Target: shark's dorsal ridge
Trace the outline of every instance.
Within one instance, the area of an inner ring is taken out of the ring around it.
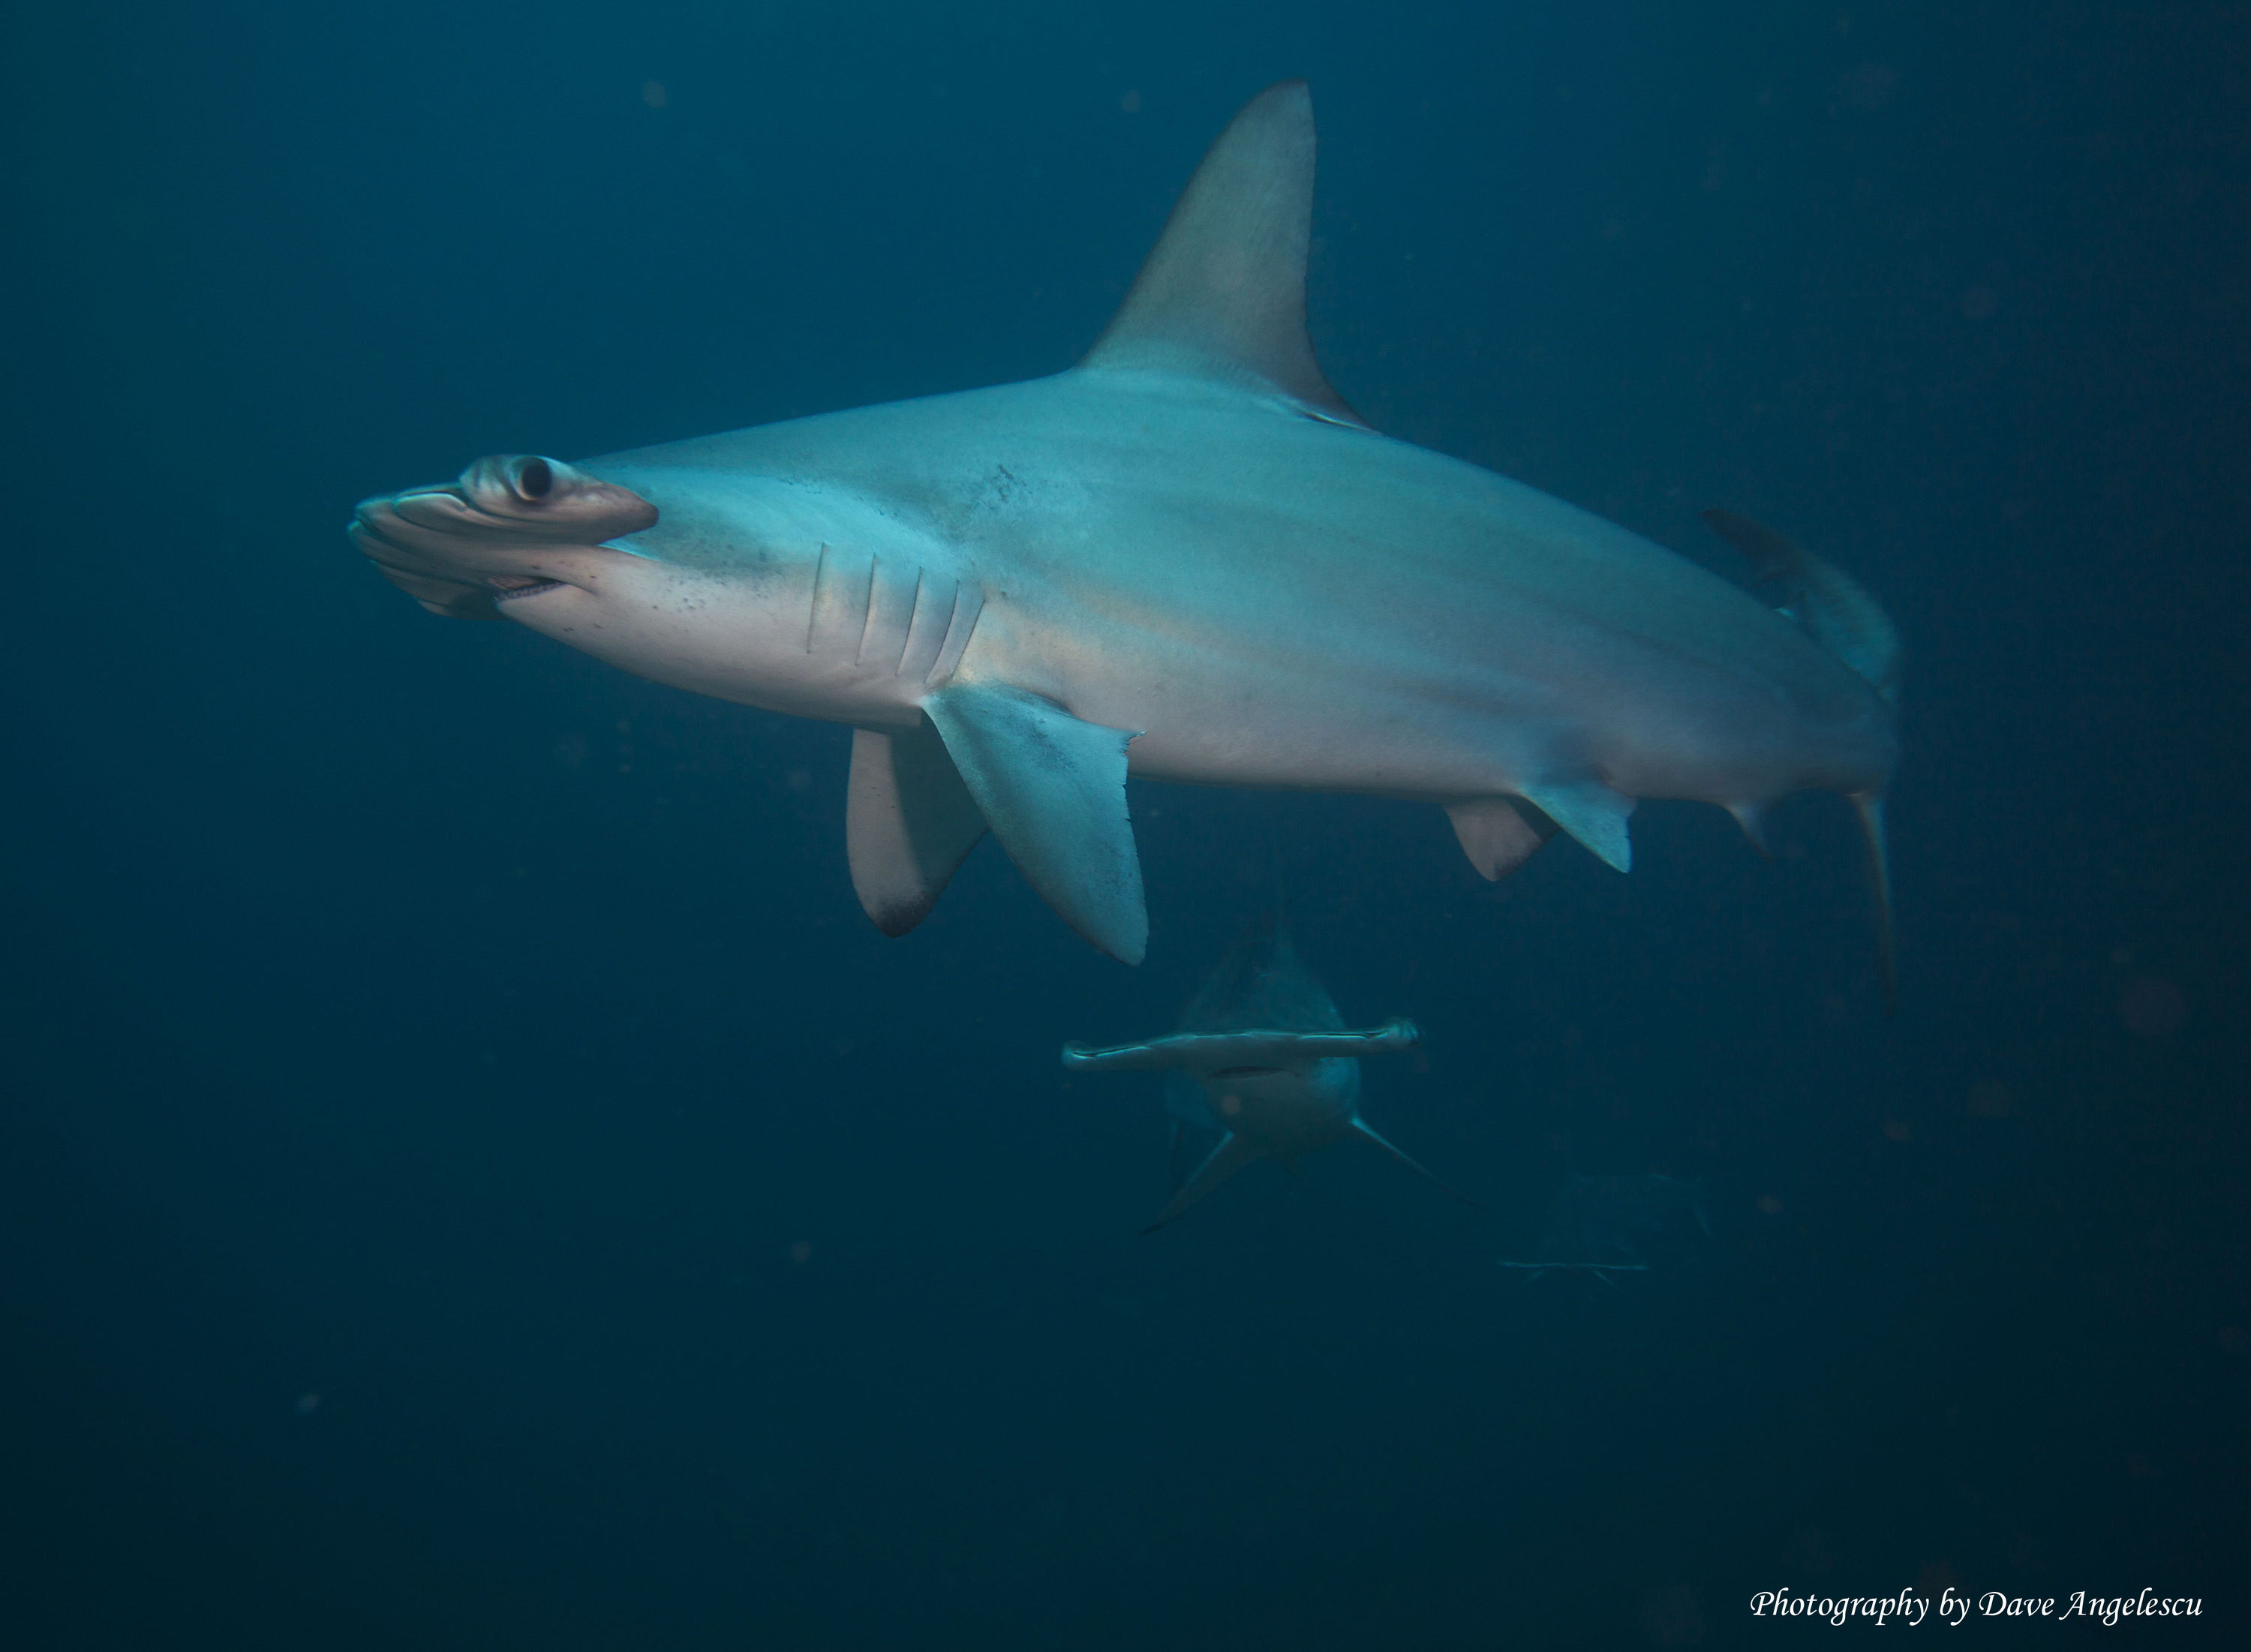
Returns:
[[[1082,365],[1093,370],[1153,369],[1280,391],[1322,416],[1359,426],[1363,423],[1326,382],[1316,362],[1306,326],[1306,276],[1311,228],[1316,142],[1310,93],[1303,79],[1272,86],[1246,105],[1213,145],[1183,193],[1119,312]]]

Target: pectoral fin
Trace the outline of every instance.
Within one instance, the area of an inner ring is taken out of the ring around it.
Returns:
[[[1471,798],[1448,805],[1446,811],[1461,845],[1474,868],[1487,881],[1498,881],[1518,868],[1556,832],[1555,823],[1543,819],[1536,823],[1506,798]]]
[[[1174,1193],[1156,1217],[1142,1231],[1146,1234],[1173,1221],[1250,1162],[1264,1155],[1262,1150],[1246,1144],[1243,1137],[1231,1134],[1224,1136]]]
[[[1631,852],[1627,822],[1636,801],[1598,782],[1587,779],[1525,789],[1524,796],[1559,827],[1621,874],[1631,868]]]
[[[864,910],[887,936],[903,936],[926,917],[954,872],[986,830],[986,820],[962,780],[935,729],[926,721],[910,732],[855,729],[848,793],[847,847],[853,883]]]
[[[1365,1119],[1354,1116],[1353,1129],[1400,1163],[1424,1178],[1443,1191],[1467,1204],[1473,1205],[1477,1202],[1444,1182],[1414,1158],[1400,1149],[1368,1123]]]
[[[931,697],[925,707],[966,787],[1007,852],[1042,897],[1088,940],[1126,964],[1139,964],[1146,950],[1147,927],[1140,873],[1126,801],[1126,746],[1132,734],[1083,722],[1040,695],[992,684],[950,685]]]
[[[1185,1184],[1195,1167],[1185,1125],[1176,1117],[1171,1120],[1167,1144],[1167,1195],[1177,1193]]]

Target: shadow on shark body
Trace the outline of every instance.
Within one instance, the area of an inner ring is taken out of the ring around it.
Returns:
[[[1625,529],[1491,472],[1374,432],[1326,382],[1304,322],[1315,154],[1310,94],[1294,80],[1254,98],[1211,147],[1111,325],[1078,366],[1045,379],[799,419],[578,462],[515,453],[477,460],[456,480],[364,501],[350,531],[357,548],[431,613],[521,624],[641,676],[724,700],[854,727],[847,824],[851,881],[865,911],[887,935],[914,929],[988,828],[1042,898],[1091,942],[1128,964],[1144,957],[1148,927],[1125,779],[1381,794],[1441,806],[1476,871],[1500,879],[1561,832],[1622,873],[1631,864],[1628,819],[1640,798],[1702,799],[1729,810],[1756,843],[1772,803],[1809,787],[1840,791],[1858,805],[1875,871],[1886,993],[1894,977],[1881,806],[1894,766],[1898,640],[1879,606],[1848,577],[1769,529],[1722,512],[1709,517],[1774,589],[1771,605]]]
[[[1103,1047],[1065,1045],[1062,1062],[1071,1072],[1155,1072],[1163,1075],[1165,1102],[1173,1124],[1169,1152],[1170,1197],[1144,1233],[1171,1223],[1249,1164],[1271,1158],[1293,1173],[1301,1156],[1340,1141],[1362,1138],[1458,1199],[1474,1204],[1390,1142],[1361,1115],[1361,1056],[1405,1050],[1420,1039],[1414,1022],[1400,1017],[1365,1031],[1347,1029],[1332,998],[1296,952],[1278,904],[1252,922],[1183,1011],[1179,1031],[1160,1038]]]

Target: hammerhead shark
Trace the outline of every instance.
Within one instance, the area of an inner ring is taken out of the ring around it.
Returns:
[[[1676,1245],[1693,1231],[1709,1238],[1712,1230],[1702,1184],[1657,1173],[1590,1175],[1579,1172],[1574,1158],[1552,1201],[1533,1260],[1500,1259],[1501,1268],[1527,1271],[1534,1281],[1550,1273],[1590,1275],[1614,1286],[1618,1274],[1651,1272],[1652,1265],[1643,1247],[1654,1241]]]
[[[1041,896],[1092,943],[1129,964],[1144,957],[1148,926],[1125,779],[1369,793],[1441,805],[1476,871],[1499,879],[1561,830],[1621,872],[1631,865],[1628,818],[1639,798],[1700,798],[1728,808],[1755,840],[1769,805],[1802,788],[1835,789],[1859,805],[1885,911],[1881,804],[1895,761],[1896,637],[1877,605],[1844,575],[1756,523],[1714,518],[1782,593],[1779,607],[1617,526],[1495,473],[1373,432],[1321,376],[1304,320],[1315,142],[1308,89],[1292,80],[1253,99],[1209,151],[1110,326],[1078,366],[1042,379],[772,424],[573,463],[519,453],[480,459],[456,480],[363,501],[350,533],[391,580],[440,616],[515,621],[651,680],[770,710],[852,725],[847,830],[851,878],[865,911],[889,935],[913,929],[988,826]]]
[[[1068,1043],[1062,1054],[1066,1069],[1090,1072],[1161,1072],[1171,1123],[1171,1199],[1144,1232],[1171,1222],[1249,1163],[1271,1156],[1292,1172],[1300,1155],[1357,1134],[1451,1193],[1451,1189],[1380,1134],[1360,1113],[1361,1056],[1406,1049],[1420,1039],[1414,1022],[1397,1017],[1373,1029],[1347,1030],[1331,996],[1298,956],[1278,905],[1254,921],[1212,972],[1182,1013],[1180,1030],[1167,1037],[1098,1048]],[[1187,1151],[1192,1134],[1214,1142],[1198,1160]]]

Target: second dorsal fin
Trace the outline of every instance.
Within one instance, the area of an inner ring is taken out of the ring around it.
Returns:
[[[1306,329],[1305,286],[1311,227],[1315,138],[1309,90],[1302,79],[1271,86],[1244,107],[1215,142],[1181,197],[1122,307],[1083,364],[1091,369],[1159,369],[1278,390],[1326,416],[1358,425],[1361,421],[1326,383],[1315,360]]]

